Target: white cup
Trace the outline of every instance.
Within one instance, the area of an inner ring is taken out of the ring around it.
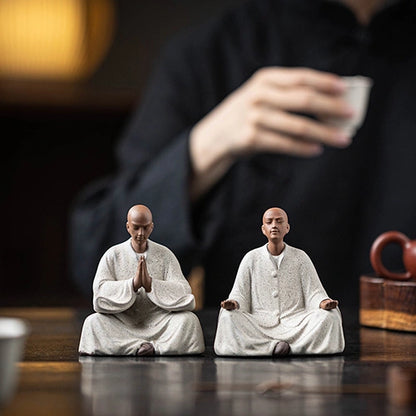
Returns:
[[[354,115],[349,118],[338,118],[334,117],[330,118],[325,118],[325,122],[341,130],[350,137],[354,136],[359,127],[362,125],[366,115],[369,97],[373,83],[370,78],[362,76],[347,76],[342,78],[347,85],[346,91],[344,92],[343,99],[354,109]]]
[[[0,317],[0,407],[5,406],[11,399],[14,393],[17,384],[18,376],[17,362],[21,360],[23,355],[25,342],[28,332],[28,327],[23,320],[15,318],[10,318]]]

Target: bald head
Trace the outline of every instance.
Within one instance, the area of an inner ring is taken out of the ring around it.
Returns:
[[[265,221],[265,219],[272,217],[280,217],[284,218],[287,223],[288,221],[288,217],[286,212],[282,209],[278,207],[273,207],[266,210],[263,215],[263,224]]]
[[[141,221],[143,220],[148,222],[152,222],[152,214],[150,210],[147,206],[143,205],[135,205],[130,208],[127,215],[127,221]]]
[[[132,246],[135,251],[140,253],[144,252],[147,248],[147,240],[153,230],[154,225],[152,218],[152,214],[149,208],[143,205],[135,205],[129,209],[127,216],[127,221],[126,226],[127,230],[131,237]]]

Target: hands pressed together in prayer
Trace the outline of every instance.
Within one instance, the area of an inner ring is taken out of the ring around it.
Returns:
[[[190,150],[194,173],[191,184],[191,196],[196,199],[222,177],[231,165],[239,156],[259,152],[277,153],[303,157],[311,157],[319,155],[325,146],[341,148],[347,147],[351,142],[351,138],[322,120],[328,117],[349,118],[354,112],[342,98],[346,86],[340,76],[329,73],[303,68],[293,68],[267,67],[257,71],[251,78],[226,98],[194,127],[191,133]]]
[[[136,274],[133,280],[133,288],[136,293],[142,286],[144,288],[146,292],[150,292],[152,287],[152,279],[149,275],[148,271],[147,270],[146,261],[144,256],[141,256],[139,262]]]

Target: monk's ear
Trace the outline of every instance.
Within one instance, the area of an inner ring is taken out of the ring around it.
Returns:
[[[150,229],[150,233],[149,236],[153,231],[154,227],[154,223],[152,221]]]
[[[267,238],[267,235],[265,231],[264,225],[262,225],[261,228],[263,235],[265,235]]]
[[[127,220],[126,225],[126,229],[128,233],[129,231],[129,224]]]
[[[289,233],[290,229],[290,225],[291,224],[287,223],[287,227],[286,232],[285,234]]]

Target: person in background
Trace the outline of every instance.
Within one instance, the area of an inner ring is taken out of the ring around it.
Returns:
[[[416,153],[416,112],[414,104],[416,92],[415,2],[408,0],[339,0],[250,0],[199,27],[176,37],[164,49],[141,102],[117,148],[118,168],[112,178],[93,183],[76,200],[71,219],[72,228],[71,253],[74,279],[88,295],[96,262],[107,247],[122,240],[120,215],[139,199],[150,207],[160,221],[154,237],[171,248],[179,260],[186,276],[195,265],[203,266],[205,273],[205,306],[216,306],[226,295],[234,279],[242,254],[260,245],[258,220],[267,207],[279,205],[289,212],[294,224],[287,243],[302,247],[312,258],[329,293],[339,293],[344,306],[357,306],[359,274],[370,270],[369,249],[374,239],[382,232],[393,228],[411,235],[416,229],[416,202],[414,164]],[[351,137],[321,121],[328,117],[348,118],[355,112],[341,99],[345,86],[340,76],[346,75],[362,75],[371,78],[373,83],[366,120],[355,136]],[[386,266],[400,268],[400,260],[387,252]]]

